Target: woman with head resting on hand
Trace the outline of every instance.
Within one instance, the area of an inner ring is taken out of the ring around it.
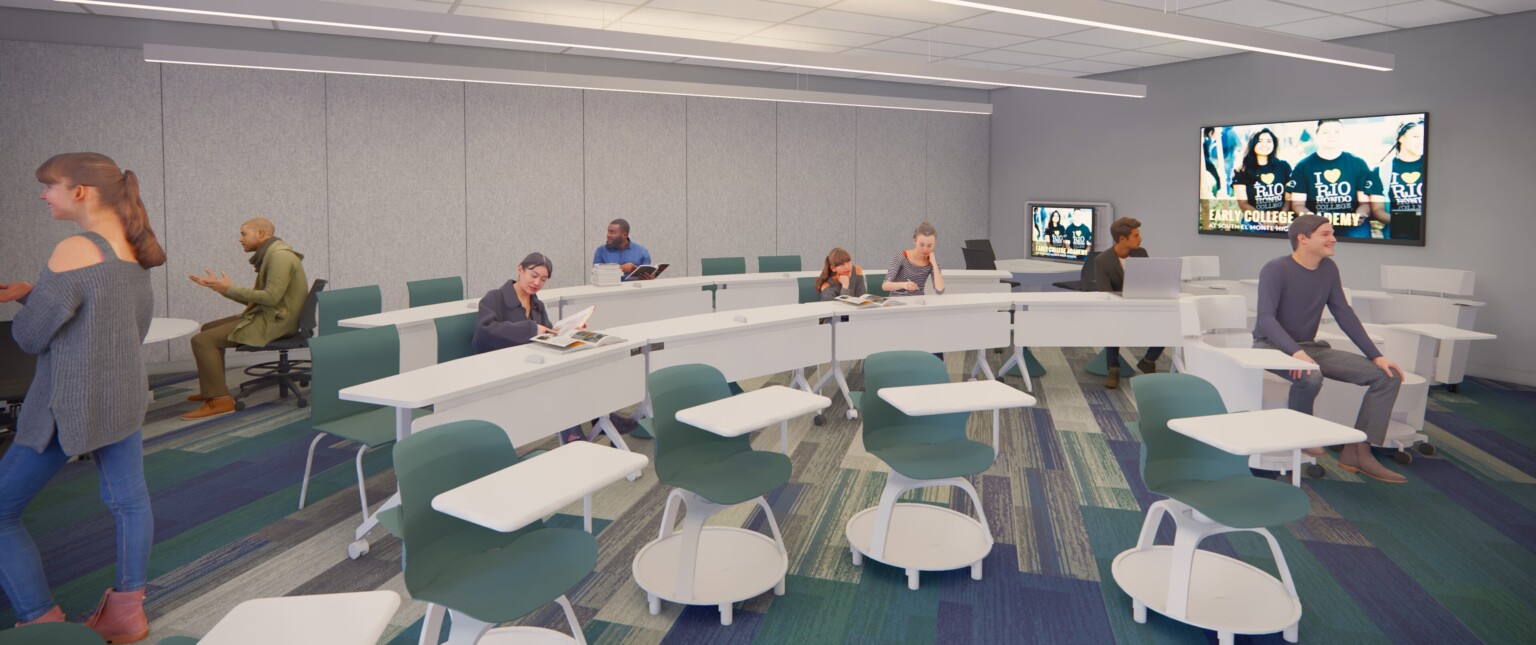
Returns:
[[[945,289],[944,280],[934,253],[936,241],[936,230],[929,222],[925,221],[916,227],[913,234],[913,248],[899,253],[894,257],[886,275],[884,288],[892,296],[911,296],[924,295],[926,283],[931,276],[937,294],[942,295]]]
[[[816,281],[815,285],[822,301],[828,301],[844,295],[857,297],[867,294],[866,284],[863,270],[852,262],[850,253],[840,246],[831,250],[824,260],[824,266]]]

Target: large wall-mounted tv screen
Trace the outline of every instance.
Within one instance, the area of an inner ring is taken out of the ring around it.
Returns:
[[[1311,212],[1331,218],[1337,239],[1348,241],[1424,245],[1425,210],[1427,114],[1408,114],[1207,127],[1200,128],[1199,229],[1200,233],[1282,236],[1295,216]]]
[[[1095,207],[1078,204],[1058,204],[1030,203],[1031,229],[1030,256],[1036,258],[1073,261],[1082,261],[1094,247]]]

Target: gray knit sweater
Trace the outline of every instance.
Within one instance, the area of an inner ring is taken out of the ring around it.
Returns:
[[[61,446],[68,455],[80,455],[122,440],[142,428],[148,404],[146,371],[139,351],[152,317],[153,297],[149,271],[132,262],[121,261],[105,239],[91,231],[82,235],[96,244],[105,259],[102,263],[60,273],[45,269],[13,321],[13,336],[23,350],[38,356],[34,378],[20,412],[16,444],[41,452],[48,446],[57,427]]]

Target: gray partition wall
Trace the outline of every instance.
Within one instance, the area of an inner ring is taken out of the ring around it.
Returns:
[[[892,255],[909,244],[911,228],[924,218],[938,226],[944,265],[960,268],[959,240],[986,236],[988,216],[989,116],[455,82],[149,64],[138,50],[0,41],[0,134],[0,210],[8,233],[0,237],[0,281],[35,278],[53,244],[70,233],[67,224],[49,223],[32,170],[52,153],[75,150],[100,150],[140,173],[151,217],[170,254],[168,267],[155,273],[158,314],[204,321],[237,313],[240,307],[190,283],[185,274],[213,268],[246,285],[254,278],[238,240],[238,224],[253,216],[268,217],[305,257],[310,278],[328,278],[334,288],[378,284],[389,308],[404,307],[406,280],[458,275],[472,298],[506,281],[526,252],[542,251],[555,260],[554,287],[581,284],[610,219],[628,218],[634,234],[673,275],[698,274],[702,257],[745,256],[752,271],[758,255],[800,255],[808,271],[834,246],[847,247],[870,272],[883,272]],[[187,341],[181,338],[151,358],[187,359]],[[0,319],[15,315],[11,305],[0,307]]]

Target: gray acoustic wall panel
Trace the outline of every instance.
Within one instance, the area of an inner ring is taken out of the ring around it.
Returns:
[[[924,112],[862,108],[857,108],[857,175],[856,258],[871,272],[884,272],[897,252],[911,247],[913,229],[930,215],[926,205],[927,118]],[[938,230],[941,239],[952,235],[944,230]],[[941,254],[941,262],[948,263]]]
[[[385,310],[404,307],[407,303],[405,282],[417,279],[462,275],[466,272],[464,83],[334,75],[327,77],[327,127],[331,271],[332,285],[339,288],[376,284],[383,290]]]
[[[539,251],[550,257],[556,269],[547,287],[584,285],[591,255],[583,240],[582,90],[479,84],[466,84],[467,161],[467,195],[468,257],[467,295],[475,298],[515,277],[517,264],[528,252]]]
[[[49,208],[38,199],[43,186],[34,179],[34,169],[56,153],[89,151],[103,153],[137,175],[151,225],[162,237],[166,226],[163,175],[160,66],[145,63],[137,50],[0,41],[0,221],[5,222],[0,240],[0,282],[35,281],[57,242],[81,231],[75,224],[51,221]],[[152,273],[156,303],[155,316],[166,315],[166,269],[157,267]],[[144,349],[147,360],[165,360],[166,349],[163,343]],[[12,319],[20,305],[0,304],[0,319]]]
[[[585,248],[590,250],[604,243],[607,224],[614,218],[624,218],[631,224],[632,238],[649,249],[655,262],[684,265],[687,261],[686,98],[679,96],[585,90],[584,114],[585,188]],[[669,269],[669,275],[682,275],[686,265]]]
[[[253,217],[272,219],[278,236],[302,254],[308,280],[328,277],[325,124],[325,79],[324,75],[167,64],[164,69],[164,102],[167,209],[166,239],[173,250],[168,263],[170,316],[205,322],[240,313],[243,307],[191,282],[184,276],[209,269],[228,273],[235,285],[251,287],[255,278],[238,238],[240,224]],[[191,360],[190,347],[186,338],[171,343],[171,360]]]
[[[941,268],[965,268],[961,249],[965,239],[984,239],[988,238],[990,209],[989,176],[989,117],[976,115],[930,112],[923,115],[927,122],[927,199],[928,217],[940,232],[936,252],[939,256]]]
[[[700,274],[702,257],[745,256],[749,273],[757,271],[757,256],[776,254],[775,179],[775,107],[771,102],[712,98],[688,97],[687,102],[687,267],[690,274]]]
[[[840,246],[855,252],[856,108],[779,102],[776,106],[777,120],[777,254],[800,254],[806,270],[818,270],[826,254],[834,247]],[[883,265],[889,258],[857,257],[853,259],[862,266]]]

